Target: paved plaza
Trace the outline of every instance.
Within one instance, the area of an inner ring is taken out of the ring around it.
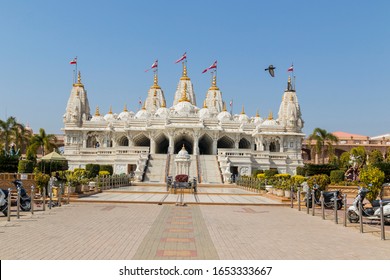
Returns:
[[[57,260],[61,259],[114,260],[126,259],[131,260],[171,259],[236,260],[255,259],[282,260],[307,260],[324,259],[328,260],[345,259],[351,260],[370,259],[390,260],[390,235],[386,236],[389,240],[381,240],[379,229],[368,225],[364,225],[364,234],[359,233],[359,224],[349,224],[346,228],[341,223],[336,225],[330,216],[324,221],[319,215],[307,215],[305,209],[299,211],[257,194],[248,194],[246,190],[235,188],[208,188],[200,191],[198,197],[219,202],[223,199],[234,203],[216,204],[188,203],[187,206],[178,206],[174,203],[156,203],[160,199],[156,197],[144,203],[127,203],[132,195],[142,195],[147,196],[151,189],[146,189],[137,194],[140,189],[121,188],[78,200],[70,204],[44,211],[38,210],[34,214],[21,212],[21,218],[16,220],[15,211],[9,223],[4,216],[0,216],[0,237],[1,243],[0,260],[19,259],[25,260],[34,259]],[[156,196],[164,190],[152,189]],[[186,194],[184,198],[190,201],[191,194]],[[259,203],[255,205],[252,199],[256,199]],[[248,199],[248,204],[242,203]]]

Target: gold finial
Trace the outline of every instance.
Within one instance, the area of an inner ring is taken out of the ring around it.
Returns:
[[[209,90],[219,90],[219,88],[217,86],[216,79],[216,75],[214,74],[213,76],[211,88],[210,86]]]
[[[183,67],[182,78],[181,76],[180,80],[190,80],[188,76],[187,75],[187,68],[184,62],[182,63]]]
[[[273,120],[273,114],[271,110],[268,117],[268,120]]]
[[[146,110],[145,102],[147,101],[144,101],[143,105],[142,110]]]
[[[154,93],[154,97],[157,97],[157,90],[155,90]]]
[[[110,105],[110,108],[108,114],[112,114],[112,105]]]
[[[123,111],[126,112],[128,112],[127,105],[125,103]]]
[[[244,107],[244,105],[242,106],[242,110],[241,114],[245,114]]]
[[[260,117],[259,112],[259,110],[257,110],[256,115],[257,119],[258,118]]]
[[[157,71],[154,75],[154,83],[151,88],[154,89],[158,89],[162,88],[158,85],[158,78]]]
[[[95,112],[95,116],[100,116],[99,108],[97,105]]]
[[[81,81],[81,73],[79,70],[78,74],[77,83],[73,84],[73,86],[75,86],[84,87],[84,86]]]
[[[223,103],[223,111],[227,111],[226,107],[226,103],[224,101]]]
[[[205,99],[203,103],[203,108],[207,108],[206,99]]]
[[[164,108],[166,108],[166,103],[165,99],[162,99],[162,103],[161,107]]]
[[[179,102],[183,102],[184,101],[188,102],[190,101],[187,96],[187,84],[185,81],[182,93],[182,97],[179,100]]]

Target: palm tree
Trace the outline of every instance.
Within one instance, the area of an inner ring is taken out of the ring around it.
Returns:
[[[339,140],[336,136],[331,133],[329,133],[324,129],[318,128],[313,129],[313,133],[309,135],[308,140],[309,138],[310,142],[314,140],[315,142],[315,149],[316,153],[320,155],[322,159],[322,164],[324,164],[325,158],[325,148],[324,150],[325,144],[328,148],[326,149],[329,151],[333,151],[333,145],[331,145],[335,142],[336,144]]]
[[[38,148],[41,148],[42,152],[42,156],[44,156],[45,152],[49,152],[56,148],[55,141],[56,143],[57,139],[54,134],[46,134],[45,129],[41,128],[40,127],[39,134],[34,135],[31,140],[30,144],[31,148],[35,151],[36,154]]]
[[[1,141],[3,145],[4,143],[4,148],[5,152],[9,152],[9,145],[12,140],[12,136],[14,136],[16,131],[20,125],[20,124],[17,123],[16,118],[11,116],[6,121],[0,120],[0,127]]]

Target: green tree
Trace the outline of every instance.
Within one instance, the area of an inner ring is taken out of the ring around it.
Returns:
[[[318,128],[313,129],[313,133],[309,135],[308,139],[311,141],[315,141],[315,145],[313,148],[316,153],[320,156],[322,160],[322,164],[324,164],[325,160],[325,147],[327,147],[328,153],[331,154],[333,153],[333,143],[337,143],[339,140],[336,136],[331,133],[328,132],[324,129]]]
[[[9,146],[11,142],[15,139],[15,136],[16,132],[22,125],[17,122],[15,117],[10,116],[6,121],[0,120],[0,128],[1,142],[4,147],[5,152],[9,152]]]
[[[377,197],[381,192],[383,183],[384,183],[385,177],[385,173],[378,168],[373,166],[367,166],[361,171],[359,176],[361,181],[365,184],[370,191],[367,195],[367,199],[371,202],[371,201],[376,199]]]
[[[368,160],[368,164],[374,164],[383,162],[384,160],[382,153],[378,150],[375,149],[369,153]]]
[[[31,148],[35,153],[36,155],[38,148],[41,148],[42,154],[42,156],[44,156],[46,152],[50,152],[54,149],[56,148],[55,142],[57,141],[55,135],[51,134],[46,134],[45,130],[42,128],[40,128],[39,132],[40,133],[33,136],[30,143]]]
[[[358,146],[360,147],[355,147],[351,149],[350,154],[352,156],[350,160],[356,162],[356,165],[360,168],[364,166],[366,162],[367,154],[365,148],[362,146]],[[352,161],[350,165],[354,165]]]
[[[351,167],[350,166],[350,154],[349,152],[345,152],[341,154],[340,159],[340,167],[345,168]]]

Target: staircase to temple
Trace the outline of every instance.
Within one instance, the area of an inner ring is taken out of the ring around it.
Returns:
[[[154,155],[150,155],[150,157],[146,171],[145,170],[144,182],[165,182],[165,175],[167,156],[166,154],[152,154]]]
[[[205,183],[220,184],[224,183],[222,181],[220,169],[215,155],[201,155],[199,156],[200,166],[200,171],[201,183]]]

